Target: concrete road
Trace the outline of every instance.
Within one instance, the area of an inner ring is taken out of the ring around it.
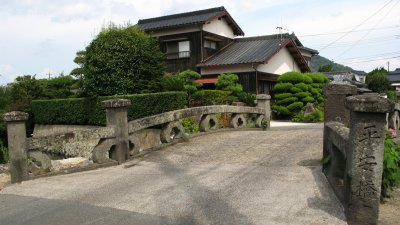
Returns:
[[[288,224],[293,225],[328,224],[332,225],[347,224],[341,207],[322,173],[319,161],[322,156],[322,124],[303,126],[279,126],[267,131],[232,131],[215,133],[191,139],[187,142],[176,144],[159,151],[150,153],[136,166],[129,168],[119,166],[72,174],[38,179],[8,186],[0,192],[0,224],[49,224],[208,224],[258,224],[277,225]]]

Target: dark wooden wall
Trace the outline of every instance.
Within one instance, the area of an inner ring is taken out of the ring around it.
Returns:
[[[201,32],[195,32],[180,34],[164,36],[159,37],[160,48],[162,52],[166,53],[166,40],[180,39],[184,38],[190,41],[190,58],[166,59],[166,72],[170,72],[174,73],[179,72],[186,70],[191,70],[195,71],[200,72],[200,69],[195,66],[201,62]]]
[[[164,36],[158,37],[161,51],[165,53],[166,51],[166,40],[185,39],[190,41],[190,57],[188,58],[166,59],[166,72],[174,73],[179,72],[186,70],[191,70],[195,71],[200,72],[200,69],[196,65],[200,63],[205,59],[206,59],[224,47],[232,41],[231,39],[214,34],[207,32],[201,31],[194,32]],[[217,49],[204,48],[203,42],[205,38],[209,38],[210,36],[213,40],[217,40]]]

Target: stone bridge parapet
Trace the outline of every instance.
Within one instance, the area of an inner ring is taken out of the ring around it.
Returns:
[[[377,224],[378,219],[381,189],[381,182],[383,170],[384,142],[386,136],[387,120],[387,113],[392,112],[394,108],[394,103],[387,99],[374,94],[354,95],[357,91],[356,87],[351,87],[348,85],[341,86],[337,84],[333,85],[328,85],[325,89],[325,96],[327,100],[325,103],[325,112],[329,115],[325,119],[323,147],[323,170],[328,180],[344,207],[347,220],[350,225],[372,224]],[[333,113],[328,110],[335,109]]]
[[[270,122],[270,95],[257,95],[257,107],[218,105],[181,109],[134,120],[128,121],[127,112],[131,102],[125,99],[114,99],[103,101],[102,104],[106,112],[106,126],[43,125],[38,125],[32,136],[27,139],[25,124],[29,114],[22,112],[11,112],[4,115],[8,132],[11,175],[13,183],[28,179],[28,164],[36,161],[40,165],[49,165],[49,154],[60,154],[66,157],[84,157],[100,164],[115,161],[122,164],[129,158],[138,154],[143,150],[153,148],[180,138],[186,133],[181,121],[185,118],[196,118],[201,132],[206,132],[219,129],[217,114],[230,114],[230,128],[241,128],[246,126],[247,120],[252,120],[257,128],[267,128]]]

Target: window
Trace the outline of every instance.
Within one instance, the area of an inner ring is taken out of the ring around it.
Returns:
[[[204,47],[207,48],[216,49],[217,47],[217,43],[214,41],[209,40],[205,39],[204,42]]]
[[[190,57],[190,42],[188,41],[181,41],[177,42],[168,42],[166,43],[166,47],[167,59],[187,58]]]

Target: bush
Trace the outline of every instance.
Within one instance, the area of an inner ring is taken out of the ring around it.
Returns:
[[[256,95],[254,94],[243,92],[237,94],[238,98],[239,101],[244,103],[248,106],[252,107],[256,106],[255,99],[256,101]]]
[[[242,85],[238,83],[239,79],[237,75],[235,74],[220,74],[216,83],[216,89],[219,90],[229,91],[233,93],[234,94],[240,93],[244,90],[243,89]]]
[[[329,80],[326,75],[325,75],[321,73],[306,73],[307,76],[311,78],[313,83],[316,84],[321,84],[328,83],[329,81]]]
[[[289,83],[278,83],[274,86],[273,91],[276,92],[286,92],[290,90],[293,86],[293,84]]]
[[[287,106],[287,109],[290,111],[295,111],[300,109],[304,106],[303,102],[295,102],[291,103],[291,104]]]
[[[101,106],[101,102],[108,99],[123,98],[131,100],[132,104],[128,109],[128,120],[132,120],[149,116],[169,111],[180,109],[185,107],[187,102],[187,94],[183,92],[164,92],[160,93],[112,96],[92,98],[59,99],[53,100],[37,100],[32,102],[32,109],[31,114],[35,123],[42,124],[69,124],[92,125],[106,125],[106,120],[105,109]]]
[[[289,72],[284,74],[278,78],[278,82],[274,88],[276,102],[275,105],[280,106],[276,108],[275,112],[279,112],[278,116],[290,117],[292,119],[298,120],[302,120],[305,118],[299,117],[299,112],[302,110],[303,106],[310,102],[311,103],[320,108],[323,104],[324,99],[322,95],[323,93],[322,89],[323,85],[329,81],[327,77],[323,74],[317,73],[311,73],[303,74],[296,72]],[[288,110],[283,110],[281,107],[285,107]]]
[[[299,92],[293,95],[298,98],[304,98],[312,95],[308,92]]]
[[[320,110],[318,110],[311,114],[306,116],[304,116],[304,110],[301,110],[300,112],[293,116],[292,121],[295,122],[322,122],[324,119],[324,115],[322,111]]]
[[[295,84],[300,83],[304,83],[308,84],[313,83],[313,80],[308,76],[299,72],[288,72],[283,74],[278,78],[278,82]]]
[[[286,107],[277,105],[272,105],[271,109],[279,116],[286,117],[284,116],[289,116],[290,114],[289,110]]]
[[[190,106],[194,107],[196,106],[217,105],[223,105],[227,104],[228,100],[229,95],[230,97],[231,92],[227,91],[217,90],[202,90],[195,92],[192,96],[191,102]]]
[[[287,98],[280,100],[275,103],[278,105],[284,105],[291,104],[291,103],[296,101],[299,99],[295,97],[290,97],[288,98]]]
[[[389,191],[399,183],[400,179],[400,159],[399,146],[391,137],[389,133],[386,137],[384,144],[384,159],[383,166],[382,185],[381,190],[383,198],[384,197],[388,197],[389,195]]]
[[[186,133],[198,133],[200,129],[199,124],[195,119],[196,118],[183,118],[182,120],[182,124],[184,128]]]
[[[396,91],[388,91],[386,92],[387,94],[388,99],[396,103],[398,102],[397,93]]]
[[[279,94],[275,94],[274,98],[277,100],[281,100],[282,99],[293,97],[293,94],[291,93],[277,93]]]
[[[315,102],[315,99],[313,98],[314,97],[308,96],[306,97],[305,97],[301,99],[303,103],[304,102]]]
[[[295,87],[300,89],[305,92],[308,91],[308,85],[304,83],[298,83],[294,85]]]

